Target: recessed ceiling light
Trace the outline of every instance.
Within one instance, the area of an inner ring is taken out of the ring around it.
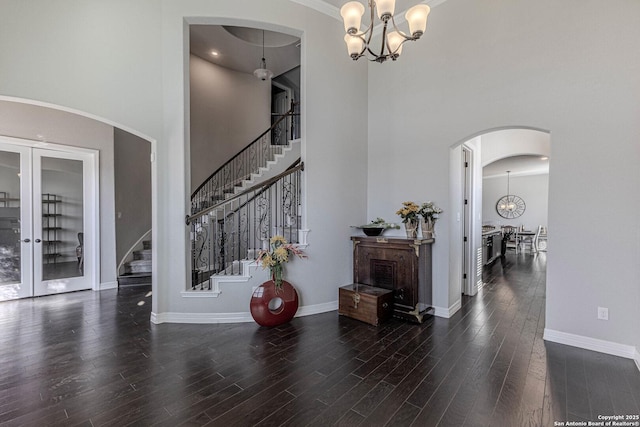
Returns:
[[[212,50],[210,53],[211,55],[215,57],[219,56],[219,52],[215,50]]]
[[[550,159],[546,156],[542,156],[541,158],[540,156],[540,160],[546,160]]]

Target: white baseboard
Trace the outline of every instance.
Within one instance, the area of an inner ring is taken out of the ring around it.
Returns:
[[[434,306],[434,315],[438,317],[449,318],[453,316],[461,307],[461,300],[457,300],[450,308],[438,307]]]
[[[155,324],[168,323],[207,324],[238,323],[254,322],[250,312],[224,313],[177,313],[173,312],[163,313],[153,313],[152,311],[150,321]],[[332,302],[299,307],[295,317],[300,317],[328,312],[337,310],[338,306],[338,300]]]
[[[296,314],[296,317],[300,317],[317,314],[338,310],[338,300],[330,302],[300,307],[299,308]]]
[[[118,282],[116,281],[112,281],[114,282],[104,282],[100,283],[99,288],[99,290],[114,289],[118,288]]]
[[[216,290],[206,291],[182,291],[181,293],[181,297],[188,298],[217,298],[221,293],[221,292],[218,288],[217,292]]]
[[[635,360],[636,365],[640,371],[640,355],[635,347],[618,343],[562,332],[545,328],[543,336],[544,340],[580,348]]]
[[[250,312],[226,313],[178,313],[174,312],[158,313],[152,312],[150,320],[153,324],[170,323],[201,324],[236,323],[253,322]]]

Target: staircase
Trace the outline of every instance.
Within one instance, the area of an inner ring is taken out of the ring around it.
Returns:
[[[290,134],[284,131],[285,138],[277,137],[277,141],[287,141],[287,145],[273,144],[273,135],[281,133],[279,129],[296,115],[297,104],[292,103],[291,110],[277,119],[273,125],[214,172],[193,193],[191,199],[191,215],[186,218],[191,230],[192,274],[191,290],[212,291],[217,287],[214,282],[224,277],[228,281],[242,281],[242,277],[248,276],[248,265],[253,262],[259,250],[267,246],[270,237],[277,234],[284,235],[291,243],[298,243],[301,218],[301,172],[304,167],[300,162],[301,152],[299,139],[288,139],[286,135],[297,135],[292,128]]]
[[[152,247],[150,239],[143,241],[143,249],[139,250],[133,251],[133,260],[129,261],[124,264],[124,273],[118,277],[118,282],[119,286],[134,286],[151,284],[152,276]]]

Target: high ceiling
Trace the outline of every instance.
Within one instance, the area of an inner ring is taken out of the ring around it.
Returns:
[[[262,39],[263,31],[253,28],[213,25],[190,25],[190,49],[191,53],[207,61],[229,69],[250,74],[259,67],[262,56]],[[290,35],[264,30],[265,45],[264,54],[266,59],[267,67],[277,76],[300,65],[300,39]],[[217,56],[212,55],[212,51],[218,52]]]
[[[259,66],[262,55],[262,30],[251,28],[211,25],[190,25],[190,49],[191,53],[209,62],[240,72],[251,73]],[[270,31],[265,31],[265,55],[267,66],[277,76],[294,68],[300,64],[300,38]],[[339,10],[347,0],[291,0],[327,14],[340,20]],[[444,2],[446,0],[396,0],[395,11],[396,22],[401,29],[405,26],[404,17],[406,10],[419,3],[427,4],[433,7]],[[363,18],[363,27],[369,23],[368,10]],[[210,53],[214,50],[219,53],[216,57]],[[360,0],[363,4],[367,5],[367,0]]]
[[[486,165],[483,169],[483,178],[490,178],[508,175],[506,171],[510,171],[510,176],[536,175],[549,173],[549,159],[543,156],[535,155],[521,155],[501,159]]]

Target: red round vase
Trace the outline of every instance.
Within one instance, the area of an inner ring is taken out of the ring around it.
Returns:
[[[262,326],[269,327],[277,326],[288,322],[293,318],[298,308],[298,295],[295,289],[289,282],[283,281],[281,288],[277,290],[274,282],[271,280],[264,283],[257,288],[252,295],[250,306],[250,311],[252,316],[257,323]]]

